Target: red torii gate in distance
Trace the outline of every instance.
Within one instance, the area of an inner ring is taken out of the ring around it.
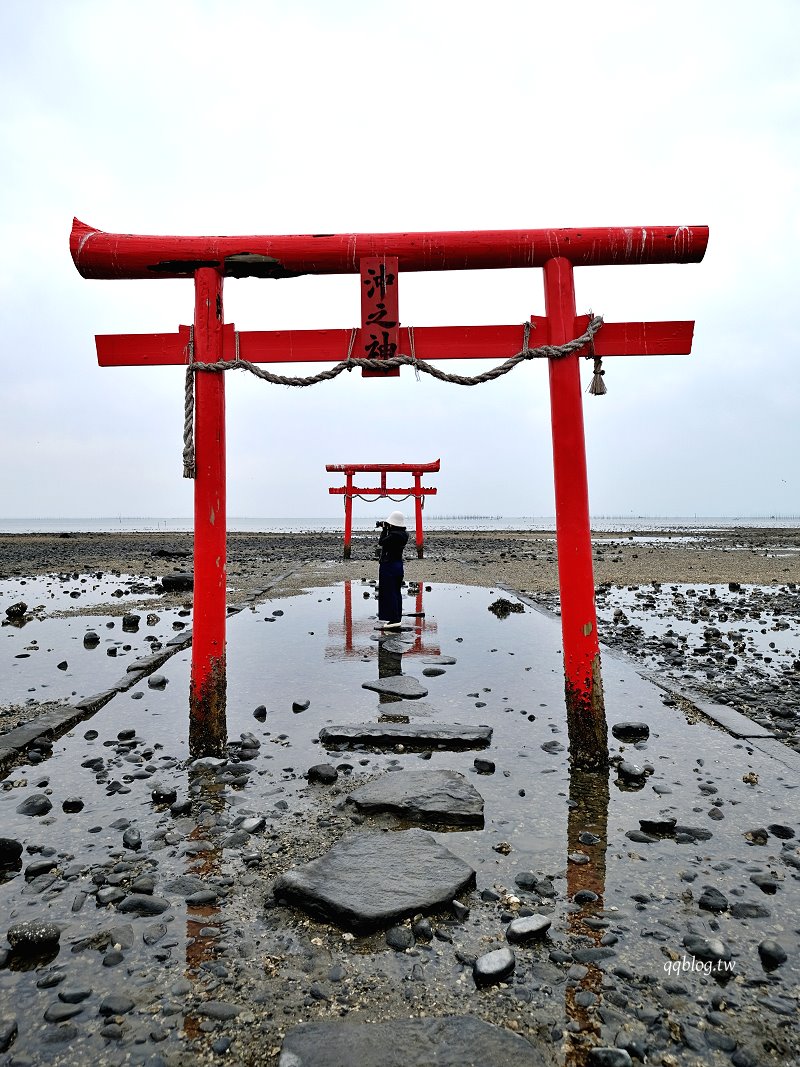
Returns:
[[[584,333],[590,318],[575,313],[574,267],[700,262],[705,254],[709,234],[706,226],[673,226],[370,234],[324,234],[289,236],[156,236],[104,233],[75,219],[69,249],[82,277],[100,279],[186,278],[194,280],[193,356],[198,363],[212,363],[236,357],[252,362],[337,362],[342,356],[386,358],[403,351],[422,360],[480,358],[505,359],[520,352],[520,326],[431,327],[401,330],[397,308],[397,272],[543,267],[546,315],[531,317],[537,344],[562,345]],[[578,768],[604,767],[608,753],[595,608],[579,355],[590,354],[584,350],[548,361],[566,702],[571,759]],[[224,374],[211,371],[195,372],[196,465],[193,630],[189,742],[192,755],[221,755],[226,743],[225,702],[226,539]],[[327,273],[361,274],[362,320],[361,330],[237,331],[223,320],[224,277],[284,278]],[[689,354],[694,322],[686,322],[606,323],[593,340],[594,356]],[[100,366],[188,364],[190,327],[180,327],[177,333],[96,337]]]
[[[326,472],[344,472],[346,483],[344,487],[329,487],[329,493],[335,495],[344,495],[345,516],[343,558],[350,559],[351,555],[353,496],[358,495],[374,495],[378,498],[388,497],[392,494],[403,494],[407,497],[415,497],[415,541],[418,558],[423,558],[424,550],[424,540],[422,520],[424,497],[428,495],[435,495],[438,490],[434,487],[422,487],[421,480],[423,473],[436,472],[440,471],[440,459],[424,464],[326,464]],[[388,473],[412,473],[415,485],[411,488],[401,488],[387,487],[386,482]],[[353,480],[355,473],[380,473],[381,485],[377,488],[360,488],[353,485]]]

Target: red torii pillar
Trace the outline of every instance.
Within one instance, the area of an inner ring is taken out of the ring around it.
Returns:
[[[429,463],[417,464],[326,464],[326,471],[344,473],[346,486],[329,488],[329,494],[344,496],[345,517],[343,559],[351,559],[351,554],[353,497],[357,495],[375,496],[379,499],[394,494],[403,494],[408,497],[413,495],[415,502],[415,541],[418,558],[423,558],[424,550],[424,539],[422,517],[424,497],[428,495],[435,495],[438,490],[434,487],[421,487],[422,474],[440,471],[440,459]],[[387,487],[386,482],[388,473],[411,473],[414,478],[414,488],[403,488]],[[381,483],[379,488],[361,488],[353,485],[353,479],[356,473],[380,473]],[[380,370],[372,374],[381,374]]]
[[[484,358],[507,359],[521,350],[520,326],[401,328],[397,308],[397,272],[544,267],[546,317],[531,316],[535,345],[558,344],[584,333],[590,318],[576,315],[572,268],[582,266],[700,262],[708,244],[707,226],[606,227],[574,229],[281,236],[189,237],[107,234],[74,219],[70,247],[77,270],[87,279],[194,278],[196,295],[194,345],[208,362],[238,358],[252,362],[336,362],[346,355],[386,359],[401,351],[423,360]],[[608,757],[594,597],[579,358],[583,351],[550,362],[558,553],[570,756],[576,766],[589,769],[606,765]],[[195,490],[195,589],[189,750],[193,755],[221,753],[225,738],[225,512],[224,387],[220,373],[197,371],[197,484]],[[264,331],[238,332],[223,323],[222,277],[282,278],[327,273],[360,273],[362,287],[362,322],[360,330]],[[595,357],[690,353],[694,322],[605,323],[592,344]],[[187,365],[190,329],[182,326],[176,334],[97,336],[99,365]]]

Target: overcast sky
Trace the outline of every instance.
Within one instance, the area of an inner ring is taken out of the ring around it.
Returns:
[[[86,281],[76,273],[67,246],[73,214],[101,231],[163,234],[252,234],[707,224],[712,234],[702,264],[576,269],[578,313],[592,309],[609,320],[696,319],[692,356],[606,360],[607,396],[584,398],[593,515],[783,515],[800,513],[798,317],[800,6],[795,0],[711,0],[548,2],[233,0],[2,0],[0,47],[0,278],[2,329],[0,516],[190,516],[193,488],[181,476],[183,374],[179,368],[98,368],[93,334],[175,330],[193,316],[191,281]],[[270,386],[244,374],[227,374],[228,510],[230,516],[339,515],[342,499],[328,496],[327,462],[442,461],[430,514],[551,515],[554,510],[547,371],[539,362],[474,390],[446,385],[404,369],[399,380],[377,381],[350,374],[303,391]],[[544,310],[541,270],[401,275],[400,312],[404,325],[516,323]],[[225,282],[225,318],[241,329],[348,327],[359,324],[357,276]],[[489,365],[447,363],[447,369],[473,373]]]

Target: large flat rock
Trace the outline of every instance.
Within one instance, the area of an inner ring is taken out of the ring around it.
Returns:
[[[393,722],[371,723],[343,724],[324,727],[320,730],[319,737],[323,744],[335,744],[392,745],[400,743],[423,747],[435,747],[452,749],[487,747],[491,742],[492,728],[487,726],[465,726],[456,724],[397,723]]]
[[[285,873],[277,879],[274,888],[275,898],[297,906],[314,915],[360,933],[368,933],[420,912],[430,912],[450,903],[455,896],[475,883],[475,870],[440,844],[429,834],[417,829],[391,833],[356,833],[342,839],[322,856]]]
[[[384,694],[413,699],[427,696],[428,690],[415,677],[408,675],[394,675],[361,684],[363,688]]]
[[[277,1067],[425,1067],[540,1067],[553,1062],[524,1039],[503,1028],[490,1024],[471,1016],[446,1016],[438,1018],[398,1019],[380,1023],[362,1023],[346,1020],[302,1024],[287,1032]]]
[[[350,793],[347,799],[365,813],[377,813],[388,812],[418,823],[441,823],[452,825],[483,826],[484,798],[462,774],[448,769],[421,769],[389,772]]]

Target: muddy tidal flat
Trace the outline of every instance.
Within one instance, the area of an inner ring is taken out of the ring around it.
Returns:
[[[187,698],[191,648],[191,536],[180,534],[0,535],[0,1066],[100,1064],[187,1067],[198,1063],[288,1067],[496,1067],[661,1064],[665,1066],[800,1064],[800,530],[737,530],[604,533],[593,540],[611,762],[608,775],[576,772],[568,761],[554,536],[551,532],[435,533],[422,560],[407,559],[403,628],[390,636],[377,630],[374,538],[357,534],[349,562],[332,535],[234,534],[229,537],[228,746],[224,759],[189,759]]]

